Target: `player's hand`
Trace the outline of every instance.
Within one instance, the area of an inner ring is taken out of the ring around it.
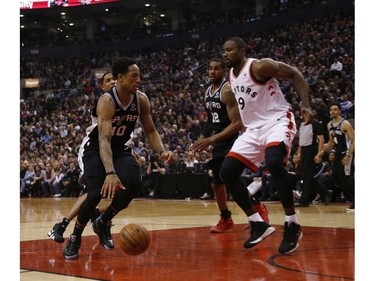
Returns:
[[[211,142],[209,138],[202,138],[198,140],[191,146],[191,149],[193,153],[198,152],[200,152],[206,148],[210,145],[211,145]]]
[[[169,150],[170,151],[164,151],[161,155],[162,158],[165,163],[169,164],[173,162],[173,152]]]
[[[104,197],[112,199],[118,189],[126,189],[122,184],[120,180],[116,174],[109,174],[111,175],[106,175],[106,177],[101,190],[101,195]]]

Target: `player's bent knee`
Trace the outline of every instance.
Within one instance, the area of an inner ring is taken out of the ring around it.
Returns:
[[[219,173],[220,177],[224,182],[225,183],[233,182],[242,172],[243,168],[244,168],[242,163],[236,159],[232,157],[226,157],[222,165]]]

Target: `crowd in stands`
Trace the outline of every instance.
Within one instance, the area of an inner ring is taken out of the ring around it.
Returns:
[[[71,44],[78,45],[83,45],[95,43],[116,41],[142,38],[147,37],[158,37],[186,32],[194,32],[207,29],[214,27],[222,27],[234,24],[238,24],[247,23],[263,17],[279,15],[314,6],[323,2],[320,0],[283,0],[279,1],[268,1],[261,11],[256,12],[252,5],[248,5],[250,8],[238,9],[231,9],[227,8],[218,10],[214,12],[198,12],[187,5],[182,11],[181,16],[176,27],[172,28],[171,24],[164,20],[154,21],[151,25],[141,22],[137,18],[133,19],[136,24],[119,24],[115,25],[97,24],[100,26],[94,33],[92,39],[87,39],[81,35],[70,34],[68,37],[63,33],[59,32],[42,34],[38,31],[34,31],[30,30],[22,34],[22,38],[21,42],[23,46],[36,47]],[[326,3],[333,2],[336,0],[325,0]]]
[[[130,52],[126,51],[73,58],[21,58],[21,78],[34,77],[42,78],[38,94],[31,92],[21,98],[20,113],[20,124],[21,196],[78,196],[79,192],[77,173],[70,175],[70,163],[74,163],[74,168],[78,170],[77,159],[77,150],[85,134],[85,130],[91,122],[91,109],[100,94],[99,81],[94,77],[89,78],[81,90],[76,82],[77,76],[90,69],[108,69],[112,61],[123,55],[134,57],[140,66],[142,83],[141,90],[147,94],[150,100],[154,123],[168,149],[174,151],[175,163],[186,163],[188,156],[190,161],[189,147],[199,136],[206,118],[206,114],[203,106],[204,92],[210,81],[206,74],[206,62],[213,57],[221,57],[221,48],[224,38],[207,41],[193,41],[161,50]],[[249,44],[251,57],[269,57],[299,67],[310,87],[311,106],[325,130],[329,119],[328,105],[333,101],[341,101],[345,118],[354,121],[354,17],[336,15],[284,26],[242,36]],[[287,81],[280,81],[280,85],[296,117],[297,123],[301,122],[300,101],[294,87]],[[143,133],[142,127],[138,126],[134,132],[131,144],[138,153],[148,159],[153,153]],[[199,155],[194,155],[196,161],[204,162],[212,156],[209,150]],[[329,132],[325,132],[326,142]],[[35,185],[41,188],[35,191]],[[296,136],[295,145],[299,144]]]

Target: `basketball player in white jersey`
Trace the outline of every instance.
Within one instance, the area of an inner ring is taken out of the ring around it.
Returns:
[[[248,191],[240,179],[241,173],[246,166],[255,173],[263,161],[274,179],[279,196],[285,212],[284,236],[278,251],[282,253],[291,253],[299,249],[298,241],[302,236],[301,227],[298,222],[294,207],[291,178],[284,166],[291,150],[292,141],[297,131],[293,113],[289,111],[289,106],[280,89],[277,79],[289,79],[301,98],[302,107],[309,107],[308,86],[298,68],[268,58],[260,59],[247,58],[246,53],[247,45],[243,39],[238,37],[232,37],[225,42],[223,48],[223,57],[229,69],[229,81],[236,98],[241,118],[246,130],[235,142],[231,150],[224,161],[220,171],[220,175],[230,191],[235,201],[246,212],[251,228],[251,234],[249,239],[245,241],[244,248],[252,248],[274,232],[275,228],[264,222],[248,198]]]
[[[231,211],[228,209],[226,188],[222,180],[219,176],[221,166],[226,156],[243,127],[234,95],[231,90],[228,82],[225,78],[225,63],[223,59],[219,58],[213,58],[208,63],[208,75],[212,83],[206,90],[204,100],[204,104],[208,117],[203,129],[202,133],[198,140],[193,144],[191,148],[193,152],[200,152],[212,145],[212,151],[213,157],[206,165],[207,168],[212,170],[213,177],[211,186],[214,192],[216,201],[220,212],[220,219],[216,226],[211,227],[210,233],[222,233],[234,227],[234,223],[231,217]],[[253,196],[250,200],[254,200],[255,207],[263,218],[268,221],[268,211],[265,205],[256,200]]]

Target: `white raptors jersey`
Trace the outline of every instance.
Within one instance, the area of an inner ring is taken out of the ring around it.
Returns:
[[[257,82],[255,78],[252,75],[251,70],[251,64],[257,59],[249,58],[245,63],[237,78],[233,73],[233,68],[230,69],[229,75],[231,87],[238,103],[239,110],[244,126],[250,129],[260,128],[269,123],[277,121],[281,117],[285,115],[289,110],[289,105],[285,99],[277,80],[273,78],[264,83]]]

